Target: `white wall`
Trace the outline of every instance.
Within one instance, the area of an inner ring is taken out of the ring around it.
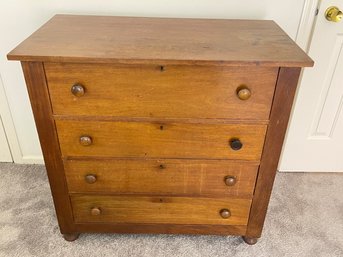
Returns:
[[[116,0],[109,1],[105,0],[34,0],[12,0],[0,2],[0,72],[3,82],[19,143],[21,159],[15,162],[42,162],[41,152],[25,85],[19,62],[7,61],[6,54],[55,14],[59,13],[82,14],[93,14],[127,16],[181,17],[214,18],[264,19],[273,19],[294,39],[296,35],[303,7],[304,0],[243,0],[239,1],[219,0]],[[9,140],[16,140],[15,137]]]

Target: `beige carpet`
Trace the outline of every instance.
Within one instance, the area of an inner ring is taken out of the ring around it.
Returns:
[[[184,257],[203,256],[209,257],[240,256],[251,256],[256,257],[265,256],[334,257],[343,256],[343,174],[278,173],[264,231],[263,236],[256,245],[250,246],[243,243],[240,237],[201,236],[145,235],[87,234],[82,234],[78,240],[71,243],[64,241],[59,233],[44,167],[39,165],[19,165],[0,163],[0,257],[48,256],[79,257],[97,256],[95,257],[109,256],[128,257],[126,256],[176,257],[180,256]]]

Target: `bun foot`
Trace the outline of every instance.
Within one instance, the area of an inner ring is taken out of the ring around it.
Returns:
[[[244,241],[244,242],[250,245],[253,245],[257,243],[258,239],[256,238],[252,238],[244,236],[242,237]]]
[[[76,240],[76,238],[77,240],[80,234],[76,233],[71,233],[69,234],[63,234],[64,239],[67,241],[71,242]]]

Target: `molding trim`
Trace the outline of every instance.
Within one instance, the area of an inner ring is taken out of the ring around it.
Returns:
[[[318,7],[320,0],[304,0],[304,2],[302,14],[298,28],[298,29],[295,41],[305,52],[308,52],[310,43],[312,37],[312,33],[315,21],[317,16],[316,15],[316,11]]]
[[[21,160],[19,160],[21,161],[16,163],[20,164],[18,163],[23,164],[41,164],[45,165],[44,160],[42,155],[35,156],[31,155],[26,155],[28,156],[22,156]]]
[[[22,152],[20,147],[12,117],[8,103],[5,90],[2,79],[1,74],[0,73],[0,112],[4,128],[10,149],[13,161],[16,163],[22,163],[23,155],[22,157]]]
[[[0,75],[0,112],[2,121],[8,142],[10,149],[12,157],[14,163],[21,164],[44,164],[43,156],[39,155],[35,156],[31,155],[23,156],[22,152],[16,132],[14,124],[8,103],[5,90],[2,79],[1,74]]]
[[[1,113],[0,116],[0,154],[0,162],[13,162],[12,155],[8,144],[8,140],[4,129],[3,124],[1,117]]]

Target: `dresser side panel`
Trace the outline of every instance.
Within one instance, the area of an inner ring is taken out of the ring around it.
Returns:
[[[261,236],[264,222],[270,198],[283,143],[291,110],[301,68],[280,68],[270,116],[270,122],[267,130],[265,142],[263,150],[254,194],[247,229],[246,236],[250,238],[257,238]]]
[[[30,99],[36,125],[44,158],[45,164],[54,202],[61,233],[70,233],[74,232],[74,227],[72,210],[67,188],[63,165],[55,124],[52,113],[48,89],[46,81],[43,62],[21,62]]]

